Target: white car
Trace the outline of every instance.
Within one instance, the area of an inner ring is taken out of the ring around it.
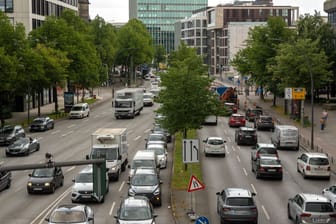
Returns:
[[[204,145],[204,150],[205,156],[208,156],[210,154],[217,155],[221,155],[225,158],[226,148],[225,144],[227,142],[221,137],[209,137],[204,140],[203,139]]]
[[[167,157],[168,153],[166,148],[165,148],[164,144],[149,144],[146,149],[155,151],[157,163],[158,164],[160,165],[160,168],[166,168],[167,166]]]
[[[72,106],[71,111],[69,113],[69,118],[80,118],[89,117],[90,111],[88,103],[80,103],[78,104],[74,104],[76,105]]]
[[[330,164],[328,156],[324,153],[311,152],[311,153],[306,152],[301,155],[297,160],[297,171],[301,173],[302,174],[304,178],[311,177],[321,177],[325,178],[329,180],[331,175],[330,168]]]
[[[336,208],[336,185],[333,185],[329,187],[322,190],[322,195],[323,195],[329,199],[332,204],[335,210]]]

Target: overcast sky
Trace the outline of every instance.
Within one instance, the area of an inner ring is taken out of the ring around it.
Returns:
[[[128,6],[128,0],[89,0],[90,4],[89,9],[90,7],[90,16],[93,20],[96,15],[98,15],[108,22],[127,22],[129,17]],[[298,6],[300,14],[304,14],[308,13],[313,15],[315,10],[321,13],[321,15],[327,15],[323,9],[323,4],[326,0],[273,0],[273,5],[278,6]],[[232,3],[234,0],[208,0],[209,6],[215,6],[219,4]]]

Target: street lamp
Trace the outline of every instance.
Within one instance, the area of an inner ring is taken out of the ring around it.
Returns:
[[[313,75],[311,70],[311,66],[309,63],[308,67],[309,65],[309,70],[311,82],[311,149],[313,152],[314,148],[314,84]]]

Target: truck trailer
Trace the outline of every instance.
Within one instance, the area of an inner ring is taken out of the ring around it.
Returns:
[[[114,114],[116,119],[122,118],[125,117],[130,118],[134,118],[135,116],[140,114],[143,109],[144,105],[144,101],[143,98],[144,92],[142,88],[123,88],[125,89],[118,90],[115,95],[114,104],[113,102],[114,110]]]

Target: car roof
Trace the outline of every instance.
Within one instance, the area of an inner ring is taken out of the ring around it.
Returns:
[[[147,198],[148,197],[142,196],[135,196],[126,198],[122,201],[123,206],[130,207],[145,207],[149,206],[149,202]]]
[[[138,175],[136,174],[141,175],[139,174],[143,175],[142,174],[150,175],[148,174],[155,175],[156,175],[156,170],[154,168],[150,168],[140,167],[136,169],[134,175]]]
[[[84,213],[85,207],[87,205],[77,204],[62,204],[64,205],[60,205],[54,210],[61,211],[83,211]]]
[[[80,106],[87,105],[87,103],[80,103],[73,105],[74,106]]]
[[[257,149],[258,147],[261,148],[272,148],[270,147],[275,148],[276,148],[274,144],[270,143],[257,143]]]
[[[319,194],[304,193],[300,193],[300,194],[304,199],[307,202],[330,202],[330,200],[324,196]]]
[[[252,195],[250,191],[246,189],[242,188],[226,188],[225,190],[227,197],[252,197]]]
[[[251,127],[245,127],[247,126],[243,127],[240,127],[240,130],[247,131],[256,131],[256,129]]]
[[[230,116],[235,117],[244,117],[244,115],[242,115],[244,114],[234,113]]]
[[[152,143],[147,145],[147,149],[157,148],[161,148],[165,149],[166,148],[164,144]]]
[[[92,173],[93,172],[92,165],[89,165],[87,166],[80,171],[79,173]]]
[[[277,125],[274,127],[281,129],[293,129],[298,130],[298,128],[292,125]]]
[[[266,155],[260,155],[259,159],[260,158],[262,160],[275,160],[280,161],[278,157],[274,156]]]
[[[303,154],[305,154],[309,157],[320,158],[320,157],[324,158],[328,158],[328,156],[324,153],[312,152],[308,153],[309,152],[305,153]]]
[[[222,137],[218,137],[212,136],[213,137],[208,137],[208,139],[215,140],[223,140],[223,138]]]

